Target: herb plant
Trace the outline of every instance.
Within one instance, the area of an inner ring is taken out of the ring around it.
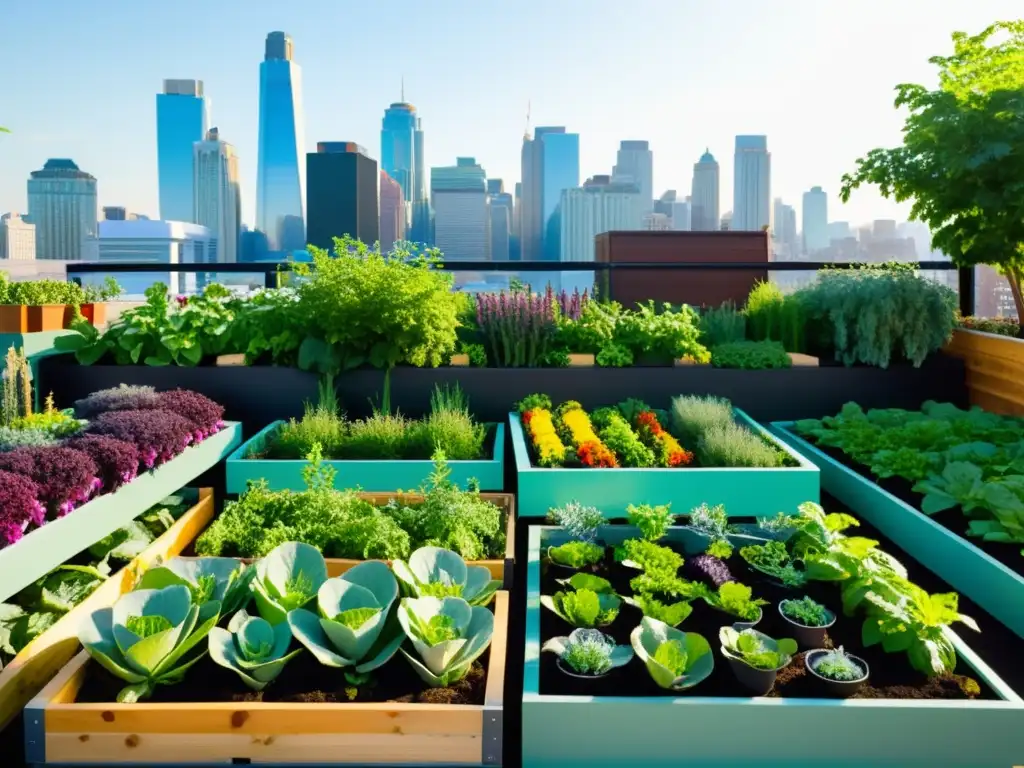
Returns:
[[[754,286],[749,295],[744,310],[747,321],[747,337],[754,341],[773,340],[781,343],[788,352],[803,352],[808,319],[800,293],[787,295],[774,283],[767,281],[761,281]]]
[[[713,428],[725,426],[733,422],[732,406],[730,402],[721,398],[689,396],[674,397],[671,406],[671,421],[670,432],[686,444],[695,444],[699,438]]]
[[[746,337],[746,318],[733,301],[728,301],[717,307],[705,309],[702,313],[700,319],[701,342],[707,347],[711,348],[714,356],[713,348],[720,345],[744,341]]]
[[[563,505],[549,510],[547,518],[551,524],[560,526],[575,540],[583,542],[593,542],[597,537],[599,528],[606,523],[602,512],[595,507],[583,505],[577,502],[570,502]]]
[[[644,354],[667,360],[689,358],[697,362],[708,362],[709,352],[699,341],[699,317],[693,309],[685,305],[677,309],[666,303],[658,307],[652,300],[644,304],[638,304],[637,310],[621,315],[616,325],[614,341],[632,352],[634,357]]]
[[[788,460],[787,454],[764,440],[744,426],[734,423],[728,423],[708,429],[698,440],[695,449],[701,465],[712,467],[760,467],[771,468],[784,466]]]
[[[838,649],[830,650],[817,657],[812,664],[813,671],[828,679],[843,682],[849,682],[862,679],[866,674],[865,669],[845,652],[841,645]]]
[[[763,544],[747,546],[740,549],[740,556],[754,569],[779,580],[787,587],[799,587],[805,584],[807,580],[807,574],[798,569],[790,556],[784,543],[777,541],[768,541]]]
[[[780,602],[780,608],[783,614],[792,621],[807,627],[823,627],[829,624],[834,618],[829,610],[809,597],[805,596],[799,599],[784,600]]]
[[[712,367],[750,370],[783,369],[792,367],[792,361],[781,343],[773,341],[737,341],[713,346],[710,351]]]
[[[148,386],[139,386],[122,384],[117,387],[96,391],[74,403],[74,411],[79,418],[88,419],[93,419],[103,413],[110,411],[153,409],[161,401],[154,387]]]
[[[649,542],[654,542],[664,537],[674,522],[674,517],[671,512],[670,505],[628,505],[627,510],[628,523],[639,529],[642,537]]]
[[[595,629],[577,628],[567,636],[552,638],[544,643],[541,650],[556,653],[562,662],[574,672],[581,675],[600,676],[626,664],[633,658],[633,650],[628,646],[618,646],[611,637]]]
[[[549,285],[544,295],[537,295],[530,292],[515,292],[508,294],[479,293],[476,298],[476,320],[487,351],[488,359],[495,367],[536,367],[548,363],[559,329],[558,322],[559,313],[553,290]]]
[[[706,584],[716,589],[727,583],[735,580],[728,566],[723,560],[708,553],[686,559],[684,570],[684,575],[692,580]]]

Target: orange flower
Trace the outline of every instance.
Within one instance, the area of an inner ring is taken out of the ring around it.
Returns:
[[[614,454],[599,441],[589,441],[580,445],[577,449],[577,457],[584,466],[590,467],[613,468],[618,467],[618,463]]]
[[[693,461],[693,454],[683,448],[675,438],[662,427],[655,413],[651,411],[643,411],[636,416],[635,424],[639,437],[644,444],[655,452],[660,465],[667,467],[676,467],[688,465]]]
[[[586,412],[577,404],[564,404],[561,409],[561,422],[568,434],[572,444],[576,449],[577,457],[584,466],[593,467],[617,467],[618,463],[613,452],[608,449],[599,438]]]

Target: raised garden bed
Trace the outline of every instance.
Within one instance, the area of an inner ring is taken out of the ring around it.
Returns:
[[[631,467],[590,466],[586,467],[539,466],[535,446],[524,431],[522,416],[514,412],[509,415],[518,482],[519,511],[520,517],[544,517],[550,509],[572,502],[598,507],[610,518],[623,517],[629,504],[671,504],[678,513],[684,512],[702,503],[723,504],[732,516],[753,516],[766,510],[779,511],[795,508],[801,502],[819,498],[818,471],[814,465],[777,439],[740,409],[733,408],[733,421],[785,455],[788,466],[772,467],[739,467],[693,466],[691,445],[683,445],[683,451],[692,457],[679,466]]]
[[[272,490],[300,490],[306,487],[302,470],[308,464],[304,459],[291,460],[258,458],[285,422],[276,420],[244,443],[226,460],[226,489],[228,493],[242,493],[251,480],[264,478]],[[336,469],[335,484],[338,488],[358,487],[369,492],[379,492],[417,489],[424,485],[433,470],[433,462],[429,458],[421,460],[347,460],[325,459],[324,464]],[[477,460],[450,460],[451,480],[465,488],[474,477],[482,491],[502,491],[504,484],[504,454],[505,424],[491,425],[489,438],[490,457]]]
[[[569,540],[563,529],[536,526],[530,530],[527,571],[527,607],[522,739],[524,765],[552,768],[559,766],[629,765],[641,755],[644,765],[669,767],[684,759],[687,765],[732,768],[764,765],[809,768],[824,765],[850,767],[867,765],[897,768],[1009,766],[1024,753],[1024,737],[1015,726],[1024,711],[1024,702],[953,631],[942,630],[957,656],[955,673],[964,677],[930,679],[914,671],[903,653],[884,654],[878,646],[863,648],[861,621],[844,617],[837,584],[811,581],[792,591],[734,556],[727,564],[735,578],[753,588],[755,597],[769,598],[756,629],[775,639],[795,636],[776,608],[780,600],[808,595],[838,615],[827,644],[840,645],[869,664],[869,680],[852,699],[830,698],[805,668],[805,644],[781,669],[767,696],[750,696],[720,649],[719,631],[734,620],[696,598],[692,612],[677,625],[680,631],[703,635],[711,649],[713,669],[687,671],[695,685],[680,692],[658,687],[637,655],[602,678],[572,677],[562,672],[557,654],[540,650],[552,637],[570,634],[572,626],[541,605],[541,596],[569,588],[554,580],[568,575],[547,562],[546,548]],[[635,648],[630,635],[641,622],[641,612],[623,601],[619,615],[604,629],[618,645]],[[593,574],[609,579],[616,593],[631,595],[630,580],[641,572],[627,569],[607,554]],[[676,527],[660,540],[686,558],[696,555],[692,530]],[[612,547],[638,535],[639,528],[607,525],[598,532],[603,543]],[[972,700],[965,698],[965,677],[979,686]],[[581,739],[565,739],[565,733],[580,733]]]
[[[777,422],[770,425],[773,431],[820,468],[822,488],[870,523],[926,567],[982,607],[1018,635],[1024,638],[1024,560],[1019,553],[1021,545],[989,543],[977,538],[969,539],[961,535],[968,526],[969,520],[956,508],[930,517],[920,510],[921,495],[913,493],[909,483],[896,478],[875,482],[869,468],[855,463],[837,450],[820,448],[794,433],[792,422]]]
[[[166,530],[125,566],[111,575],[82,601],[29,643],[8,663],[0,671],[0,731],[4,728],[56,673],[72,659],[79,647],[77,633],[80,623],[95,611],[110,605],[121,595],[131,590],[142,573],[153,565],[183,552],[215,515],[215,501],[212,489],[200,489],[197,501]]]

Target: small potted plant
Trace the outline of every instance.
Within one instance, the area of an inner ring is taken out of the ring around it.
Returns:
[[[704,637],[692,632],[683,632],[659,620],[645,616],[631,634],[631,643],[636,654],[644,663],[651,677],[658,686],[666,690],[681,691],[693,687],[708,677],[713,671],[714,661],[710,645]]]
[[[789,638],[776,640],[754,629],[743,629],[738,625],[733,627],[721,627],[720,632],[721,652],[728,662],[739,682],[748,688],[757,695],[763,695],[769,692],[775,684],[778,671],[789,664],[797,650],[797,643]]]
[[[549,547],[547,551],[548,560],[552,566],[569,571],[574,571],[597,566],[605,555],[605,546],[599,537],[599,529],[605,522],[603,514],[595,507],[582,505],[577,502],[571,502],[548,511],[548,522],[562,527],[571,538],[570,542],[554,547]]]
[[[611,624],[619,614],[622,600],[614,591],[607,580],[590,574],[578,573],[569,578],[560,582],[568,590],[560,590],[552,596],[542,595],[540,599],[541,605],[549,609],[567,623],[576,628],[598,628]]]
[[[753,598],[751,588],[736,581],[730,581],[720,585],[718,590],[709,594],[705,601],[714,609],[740,620],[733,625],[743,628],[750,628],[757,625],[761,620],[763,616],[762,606],[767,605],[769,601],[759,598]]]
[[[802,598],[782,600],[778,605],[778,610],[781,617],[789,626],[799,645],[811,648],[820,648],[823,644],[827,630],[835,623],[836,617],[834,613],[807,596]]]
[[[840,698],[848,698],[858,691],[869,678],[869,665],[859,657],[849,654],[841,647],[831,650],[819,649],[808,652],[805,656],[805,664],[808,672],[823,683],[829,694]]]
[[[85,300],[81,305],[80,310],[83,317],[86,321],[95,327],[102,326],[106,321],[106,315],[107,303],[116,299],[123,293],[123,289],[112,276],[107,276],[101,286],[89,286],[84,289],[84,296]]]
[[[557,653],[557,668],[564,674],[577,679],[589,681],[604,678],[615,669],[628,663],[635,656],[632,647],[617,645],[611,637],[596,629],[581,628],[576,629],[567,636],[555,637],[544,643],[542,650]]]

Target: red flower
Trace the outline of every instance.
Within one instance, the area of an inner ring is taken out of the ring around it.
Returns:
[[[681,450],[672,452],[668,458],[668,463],[670,467],[675,467],[689,465],[693,459],[693,453],[682,448]]]
[[[589,441],[581,444],[577,450],[577,457],[583,465],[588,467],[613,468],[619,467],[614,454],[600,442]]]

